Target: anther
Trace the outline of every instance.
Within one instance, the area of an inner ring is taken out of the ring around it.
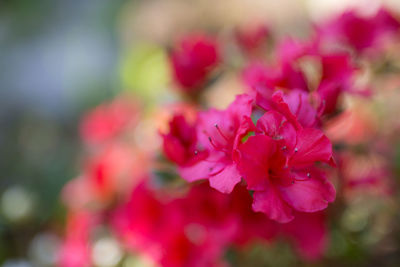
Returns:
[[[213,147],[215,150],[221,150],[221,149],[217,147],[215,143],[213,142],[211,137],[208,137],[208,139],[210,143]]]
[[[296,147],[294,150],[294,152],[298,152],[298,148]]]
[[[282,150],[286,150],[287,148],[287,146],[283,146],[282,149]]]

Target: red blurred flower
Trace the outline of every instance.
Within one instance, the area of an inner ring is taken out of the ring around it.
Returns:
[[[59,252],[58,266],[63,267],[88,267],[92,265],[91,263],[90,238],[90,230],[95,222],[94,217],[90,214],[86,212],[78,212],[76,213],[70,213],[68,216],[65,240],[62,245]]]
[[[265,25],[261,24],[246,26],[237,28],[235,32],[235,37],[237,42],[244,52],[251,54],[255,52],[261,48],[268,40],[271,37],[269,28]]]
[[[134,190],[129,201],[121,206],[113,213],[112,227],[128,249],[133,252],[145,253],[163,266],[220,266],[223,262],[223,256],[228,247],[235,246],[240,249],[254,241],[272,242],[275,238],[281,235],[289,239],[304,259],[314,259],[322,255],[326,242],[325,216],[319,212],[314,214],[300,213],[296,212],[296,218],[288,224],[279,224],[270,220],[262,213],[254,213],[250,206],[252,198],[244,186],[236,186],[231,194],[223,194],[210,188],[206,183],[191,186],[187,194],[179,197],[157,191],[151,190],[146,184],[142,184]]]
[[[226,195],[221,194],[211,189],[205,184],[192,187],[186,196],[172,198],[160,195],[157,198],[157,193],[149,189],[143,184],[135,189],[129,202],[119,208],[115,213],[113,226],[117,233],[124,241],[128,247],[134,251],[139,251],[148,255],[163,266],[218,266],[222,258],[224,250],[227,246],[238,228],[236,222],[229,212],[229,200]]]
[[[74,209],[81,209],[91,204],[100,204],[100,206],[109,204],[115,197],[129,194],[134,185],[140,181],[144,177],[148,170],[148,158],[147,154],[130,148],[124,144],[120,144],[116,142],[105,147],[96,152],[93,156],[88,157],[85,162],[85,167],[83,173],[77,178],[71,181],[64,187],[63,194],[63,198],[68,207]]]
[[[136,123],[139,113],[138,109],[134,102],[125,99],[119,98],[109,103],[102,104],[86,114],[82,121],[80,128],[81,137],[85,143],[93,145],[101,144],[109,141],[121,133],[129,126]]]
[[[176,48],[172,51],[171,60],[175,81],[187,92],[192,92],[198,90],[206,80],[210,72],[215,68],[219,61],[220,57],[217,44],[213,38],[202,34],[195,35],[191,35],[184,37]]]

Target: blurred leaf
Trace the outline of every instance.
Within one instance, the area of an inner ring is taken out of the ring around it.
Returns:
[[[153,100],[160,96],[165,90],[170,78],[170,74],[167,55],[163,49],[157,46],[149,44],[141,44],[134,47],[125,54],[121,63],[121,78],[124,89],[131,91],[147,100]]]

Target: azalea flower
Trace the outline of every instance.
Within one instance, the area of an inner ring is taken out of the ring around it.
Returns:
[[[400,28],[400,23],[394,16],[384,9],[380,9],[377,13],[372,16],[363,16],[354,10],[347,11],[331,21],[319,27],[318,28],[319,37],[326,42],[342,43],[354,49],[358,53],[363,53],[370,49],[375,51],[379,51],[387,40],[396,37]]]
[[[317,127],[321,126],[321,117],[336,112],[340,103],[339,100],[344,92],[361,94],[368,96],[370,91],[366,88],[356,88],[354,82],[359,69],[355,64],[349,54],[342,52],[323,52],[320,41],[307,42],[301,43],[288,38],[279,45],[279,56],[277,66],[266,66],[259,63],[252,64],[244,70],[242,75],[243,81],[250,90],[249,94],[253,96],[256,100],[257,105],[266,110],[273,108],[272,96],[278,89],[284,92],[283,97],[292,113],[296,116],[299,123],[304,127]],[[302,64],[314,70],[313,72],[307,75],[306,70],[301,68]]]
[[[332,146],[329,140],[320,130],[313,128],[305,128],[292,123],[293,119],[289,119],[282,113],[272,110],[265,113],[257,122],[256,136],[250,136],[247,141],[239,146],[239,153],[238,168],[247,184],[248,189],[254,191],[253,210],[264,212],[270,219],[285,223],[294,219],[294,210],[302,212],[314,212],[325,209],[329,203],[335,199],[335,190],[333,186],[326,178],[323,173],[316,168],[315,163],[320,162],[332,163]]]
[[[237,147],[241,142],[243,137],[253,130],[254,126],[250,118],[253,105],[253,99],[247,95],[239,95],[231,105],[225,110],[219,110],[213,109],[200,113],[197,127],[199,142],[208,152],[208,157],[194,165],[186,168],[181,168],[181,174],[183,178],[190,182],[202,179],[209,179],[210,186],[224,193],[230,193],[236,184],[240,182],[241,178],[236,165],[237,160],[236,155]]]

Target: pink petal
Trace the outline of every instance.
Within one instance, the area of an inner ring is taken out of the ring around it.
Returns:
[[[286,103],[287,103],[289,107],[291,112],[296,116],[298,121],[300,122],[303,127],[314,127],[317,122],[317,110],[311,106],[308,93],[300,90],[293,90],[285,96],[284,99]]]
[[[265,190],[268,183],[268,177],[269,161],[272,155],[275,153],[276,147],[275,141],[269,137],[264,135],[258,135],[256,136],[251,136],[245,143],[240,146],[239,151],[240,157],[238,165],[238,168],[247,183],[248,189],[255,190]]]
[[[253,197],[253,203],[252,207],[255,212],[261,212],[265,213],[268,218],[276,221],[281,223],[285,223],[290,222],[294,218],[293,214],[293,210],[281,198],[279,194],[273,186],[270,186],[267,190],[258,192],[254,192]]]
[[[314,212],[322,210],[326,208],[330,202],[334,201],[336,194],[335,189],[331,183],[323,178],[317,177],[319,172],[313,172],[309,173],[310,177],[305,173],[297,173],[293,172],[294,178],[299,181],[294,181],[294,183],[288,186],[283,186],[279,187],[279,190],[283,199],[292,207],[297,211],[308,212]]]
[[[224,156],[222,153],[213,153],[207,158],[192,165],[188,166],[183,166],[179,168],[179,173],[183,179],[189,182],[193,182],[198,180],[207,179],[209,178],[210,174],[214,173],[219,172],[224,168],[223,162],[219,162],[219,159]]]
[[[250,96],[246,94],[240,94],[242,95],[237,95],[235,101],[230,104],[227,110],[227,111],[232,117],[241,118],[244,116],[246,116],[250,117],[251,115],[253,103],[254,99]]]
[[[274,104],[274,109],[276,110],[287,118],[287,119],[295,128],[297,130],[301,129],[302,127],[299,122],[298,122],[296,117],[290,110],[289,106],[284,100],[284,95],[282,91],[276,91],[272,96],[272,100]]]
[[[314,164],[316,161],[320,161],[329,163],[332,157],[332,145],[328,138],[324,135],[322,131],[312,128],[307,128],[299,130],[297,137],[297,142],[296,146],[295,151],[290,160],[290,165],[293,166],[300,167]]]
[[[286,118],[281,114],[277,112],[272,110],[265,113],[257,122],[257,131],[269,136],[274,139],[279,140],[281,139],[288,150],[292,150],[294,148],[296,141],[296,133],[295,129],[292,124],[288,122]]]
[[[236,136],[234,142],[233,148],[236,149],[237,147],[241,142],[243,137],[247,135],[249,132],[254,131],[255,131],[255,126],[250,117],[246,116],[244,116],[241,121],[240,124],[240,125],[236,133]]]
[[[236,184],[240,182],[241,178],[241,176],[236,167],[236,164],[232,163],[232,164],[226,166],[222,171],[217,174],[212,176],[209,178],[210,186],[214,188],[223,193],[231,193]]]
[[[180,140],[170,134],[168,135],[163,135],[163,149],[165,154],[168,159],[178,164],[182,164],[185,162],[186,158],[186,151],[182,144]]]

